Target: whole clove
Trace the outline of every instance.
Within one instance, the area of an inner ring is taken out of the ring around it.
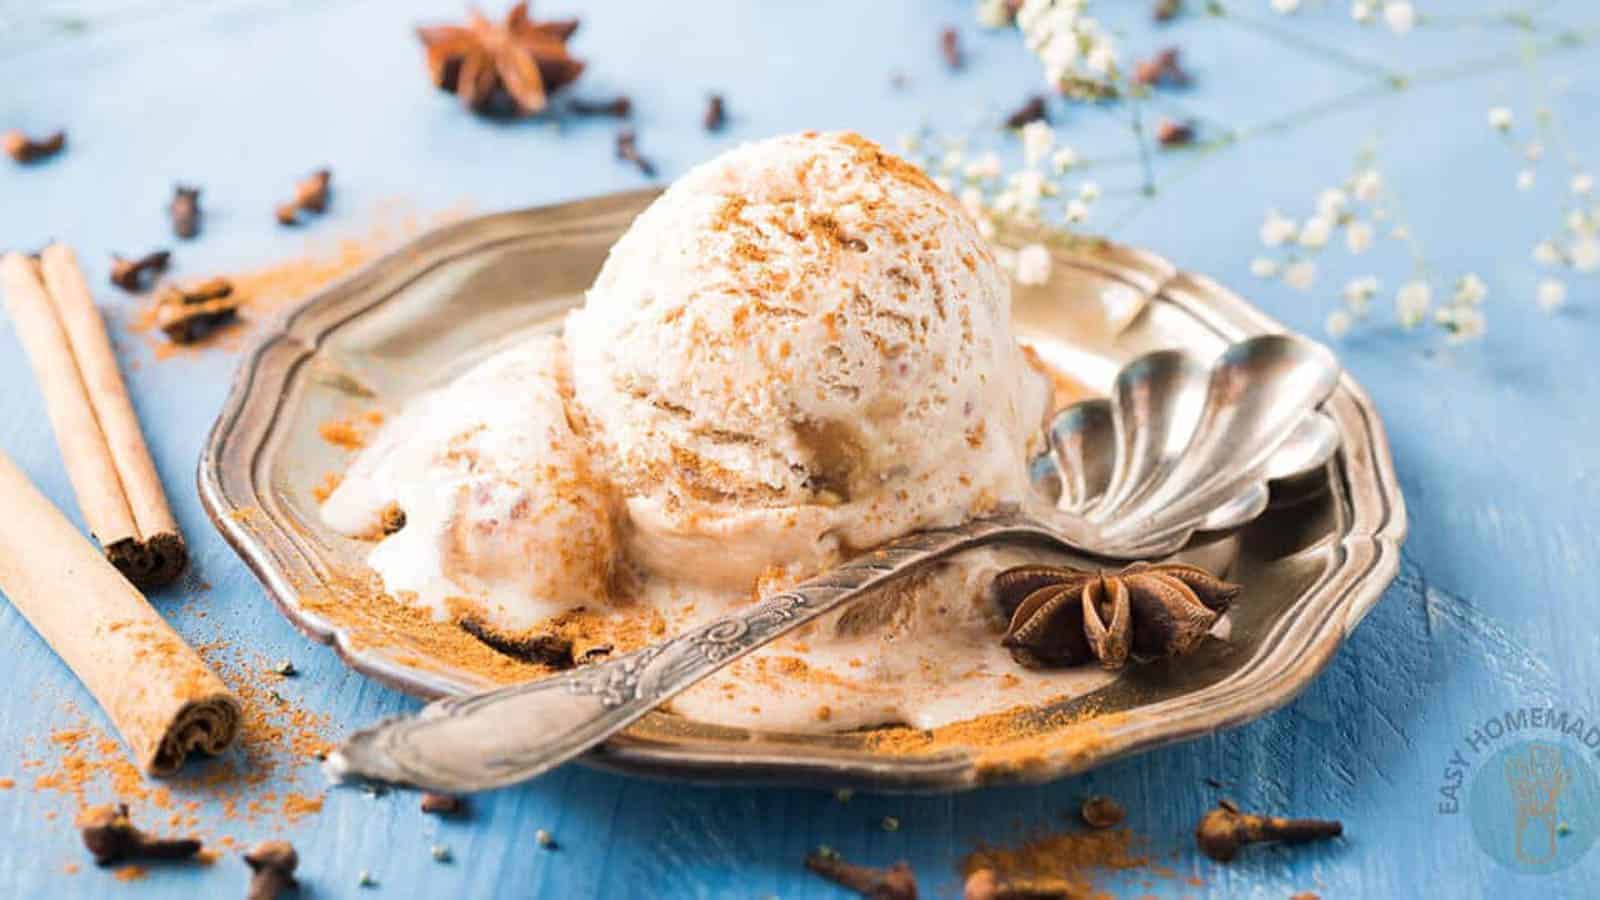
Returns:
[[[1163,49],[1150,58],[1140,62],[1135,67],[1132,78],[1134,82],[1146,86],[1184,87],[1191,83],[1191,75],[1181,66],[1179,49],[1174,46]]]
[[[1009,115],[1005,122],[1005,126],[1010,129],[1018,129],[1036,121],[1049,121],[1047,103],[1046,98],[1042,95],[1033,95],[1023,105]]]
[[[296,891],[299,886],[294,876],[298,861],[297,852],[290,843],[280,840],[260,842],[244,854],[244,860],[253,872],[247,891],[247,900],[275,900],[286,893]]]
[[[522,661],[548,666],[557,669],[570,669],[574,664],[572,645],[569,640],[553,634],[522,636],[507,635],[488,626],[478,619],[467,617],[459,620],[457,625],[470,635],[494,650]]]
[[[171,255],[167,250],[158,250],[129,260],[113,253],[110,275],[110,280],[113,285],[129,292],[137,292],[145,289],[169,266]]]
[[[227,279],[218,277],[210,279],[186,289],[169,286],[162,294],[157,304],[156,315],[157,324],[171,341],[181,344],[195,343],[222,327],[235,321],[242,299],[234,295],[233,285]]]
[[[45,160],[59,153],[64,149],[66,141],[66,131],[59,130],[39,139],[32,138],[19,129],[13,129],[6,132],[0,139],[0,143],[6,154],[18,163],[27,164]]]
[[[830,848],[820,848],[806,857],[805,866],[810,871],[869,900],[916,900],[918,892],[914,873],[904,861],[885,869],[850,864]]]
[[[574,114],[588,116],[608,116],[618,118],[627,118],[631,113],[631,99],[624,95],[608,101],[597,101],[585,100],[580,98],[572,100],[569,107]]]
[[[712,94],[708,96],[707,105],[703,118],[704,129],[709,132],[716,132],[721,130],[726,122],[726,112],[724,98],[719,94]]]
[[[420,810],[425,813],[449,817],[464,815],[468,809],[465,799],[457,795],[427,792],[422,795],[420,803]]]
[[[620,160],[634,164],[642,174],[648,177],[655,177],[656,169],[653,163],[638,152],[636,133],[630,128],[618,131],[616,139],[616,156]]]
[[[201,216],[199,188],[177,185],[173,198],[169,205],[169,215],[175,236],[185,239],[191,239],[199,233]]]
[[[1162,120],[1156,128],[1155,135],[1158,144],[1163,147],[1173,147],[1182,146],[1192,143],[1195,137],[1194,125],[1189,122],[1180,122],[1172,120]]]
[[[297,183],[293,200],[275,207],[275,218],[281,225],[295,225],[301,223],[300,213],[305,212],[320,214],[325,212],[329,200],[331,179],[331,169],[323,168],[315,171]]]
[[[1201,818],[1196,829],[1197,845],[1206,855],[1219,862],[1232,861],[1244,845],[1272,841],[1294,844],[1332,838],[1342,835],[1342,823],[1336,820],[1306,819],[1291,819],[1242,813],[1233,803],[1224,800]]]
[[[990,868],[979,868],[970,873],[964,884],[963,900],[1073,900],[1084,895],[1065,880],[1055,878],[1017,879],[1002,876]]]
[[[1182,11],[1182,0],[1157,0],[1152,10],[1152,19],[1157,22],[1167,22],[1176,18]]]
[[[126,804],[90,806],[81,812],[75,822],[80,831],[83,842],[98,865],[105,866],[124,861],[137,860],[179,860],[192,858],[201,850],[202,844],[198,839],[190,838],[175,839],[151,836],[139,830],[132,824]]]
[[[965,60],[963,51],[960,43],[959,32],[953,27],[947,27],[941,31],[939,44],[940,52],[947,67],[953,71],[963,68]]]

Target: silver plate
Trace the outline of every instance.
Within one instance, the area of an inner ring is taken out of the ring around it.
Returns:
[[[594,278],[611,244],[656,193],[643,191],[476,219],[436,230],[323,293],[271,328],[245,358],[199,464],[200,494],[210,516],[299,630],[332,646],[353,668],[407,693],[426,698],[487,688],[490,678],[426,655],[415,643],[375,641],[305,599],[367,577],[363,544],[338,537],[319,524],[312,491],[325,473],[341,471],[346,457],[318,436],[318,424],[364,405],[395,409],[416,392],[440,383],[517,335],[555,327]],[[1229,637],[1175,663],[1137,667],[1089,696],[1012,714],[1003,746],[942,735],[925,750],[887,749],[879,734],[795,735],[708,726],[665,713],[653,714],[584,759],[620,771],[722,783],[780,783],[893,790],[947,790],[1060,778],[1129,754],[1249,721],[1289,702],[1321,669],[1395,576],[1407,520],[1381,423],[1362,389],[1346,374],[1322,410],[1338,428],[1341,448],[1326,467],[1275,488],[1271,508],[1238,534],[1231,579],[1243,584],[1249,601],[1234,608]],[[1102,392],[1124,363],[1151,350],[1174,347],[1212,353],[1245,336],[1284,329],[1218,283],[1180,270],[1144,251],[1097,242],[1059,251],[1049,285],[1018,289],[1014,311],[1019,330],[1055,368]]]

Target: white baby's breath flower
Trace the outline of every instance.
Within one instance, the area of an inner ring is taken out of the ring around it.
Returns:
[[[1319,193],[1316,203],[1317,211],[1320,215],[1332,218],[1336,218],[1345,211],[1349,201],[1349,196],[1347,192],[1339,188],[1327,188]]]
[[[1400,325],[1407,329],[1414,328],[1425,320],[1431,301],[1431,288],[1424,280],[1412,280],[1401,286],[1396,295],[1396,311]]]
[[[1064,212],[1064,216],[1067,222],[1076,224],[1082,222],[1088,218],[1090,211],[1088,205],[1081,200],[1077,199],[1073,199],[1067,203]]]
[[[1577,271],[1587,273],[1600,270],[1600,240],[1592,236],[1588,236],[1573,243],[1569,249],[1569,253],[1571,264]]]
[[[1280,214],[1276,209],[1268,211],[1259,233],[1261,243],[1266,246],[1279,246],[1295,238],[1298,228],[1296,222]]]
[[[1354,278],[1347,282],[1342,292],[1342,297],[1347,306],[1359,314],[1365,314],[1371,299],[1375,296],[1380,287],[1380,283],[1376,277],[1371,275]]]
[[[1300,232],[1298,240],[1302,246],[1313,249],[1317,249],[1326,245],[1332,234],[1334,223],[1332,219],[1322,213],[1307,220]]]
[[[1278,273],[1280,268],[1278,263],[1274,260],[1266,257],[1255,257],[1250,264],[1250,273],[1256,277],[1265,279],[1275,277]]]
[[[1113,44],[1107,39],[1102,39],[1094,44],[1085,58],[1085,65],[1092,72],[1103,77],[1109,77],[1114,73],[1116,65],[1116,52]]]
[[[1078,193],[1079,198],[1087,203],[1093,203],[1101,196],[1101,189],[1097,181],[1087,180],[1080,185]]]
[[[1038,165],[1051,153],[1055,139],[1055,132],[1049,124],[1041,120],[1035,120],[1024,125],[1021,131],[1025,164],[1031,167]]]
[[[1532,253],[1533,260],[1542,265],[1555,265],[1563,261],[1563,256],[1561,250],[1554,242],[1546,240],[1538,242],[1534,247]]]
[[[1365,24],[1370,23],[1373,19],[1375,10],[1372,0],[1353,0],[1351,7],[1351,13],[1352,19],[1358,23]]]
[[[1544,147],[1542,143],[1537,141],[1532,141],[1524,148],[1524,155],[1527,160],[1532,161],[1538,161],[1543,157],[1544,151]]]
[[[1034,243],[1021,248],[1017,253],[1015,263],[1016,278],[1019,283],[1027,285],[1042,285],[1048,282],[1051,270],[1051,259],[1048,249],[1040,243]]]
[[[1352,181],[1352,193],[1360,200],[1370,202],[1377,199],[1382,189],[1383,182],[1381,173],[1377,169],[1369,168],[1363,170],[1355,175]]]
[[[1570,187],[1573,194],[1580,196],[1587,196],[1594,191],[1595,180],[1592,174],[1587,172],[1581,172],[1572,178]]]
[[[1558,279],[1552,278],[1546,278],[1539,282],[1536,293],[1536,301],[1540,308],[1547,312],[1552,312],[1559,308],[1565,303],[1567,291],[1565,283]]]
[[[1390,234],[1395,240],[1404,241],[1408,240],[1411,235],[1409,228],[1402,224],[1398,224],[1392,228]]]
[[[1063,174],[1078,162],[1077,152],[1070,146],[1064,146],[1055,151],[1051,158],[1051,168],[1057,174]]]
[[[1519,190],[1527,191],[1533,187],[1535,182],[1535,172],[1531,169],[1526,168],[1519,171],[1516,180],[1516,185]]]
[[[951,148],[944,153],[939,162],[939,171],[947,173],[957,171],[962,168],[965,157],[964,152],[958,148]]]
[[[1467,273],[1457,281],[1453,298],[1454,303],[1466,305],[1480,305],[1487,296],[1488,290],[1486,283],[1475,273]]]
[[[1435,321],[1449,332],[1448,340],[1452,343],[1463,343],[1481,337],[1486,329],[1486,320],[1482,312],[1476,308],[1468,306],[1450,306],[1439,309],[1435,314]]]
[[[1350,313],[1343,309],[1336,309],[1327,316],[1325,323],[1326,330],[1330,336],[1336,339],[1344,337],[1351,330],[1354,320]]]
[[[1356,255],[1363,253],[1373,245],[1375,238],[1375,233],[1373,228],[1369,223],[1357,220],[1349,223],[1345,231],[1345,238],[1347,249],[1351,254]]]
[[[991,151],[979,155],[964,166],[963,173],[967,178],[982,180],[991,180],[999,177],[1002,171],[1002,164],[998,154]]]
[[[1273,11],[1285,15],[1293,13],[1298,10],[1300,4],[1300,0],[1270,0],[1270,5]]]
[[[1410,32],[1416,24],[1416,12],[1412,4],[1406,0],[1387,0],[1383,9],[1383,16],[1386,23],[1391,30],[1398,34],[1404,34]]]
[[[1564,222],[1568,230],[1575,232],[1582,232],[1586,230],[1589,223],[1589,219],[1586,213],[1580,209],[1575,209],[1568,212],[1564,218]]]
[[[1316,262],[1309,260],[1298,260],[1285,267],[1283,271],[1283,281],[1291,288],[1302,291],[1309,290],[1315,283],[1317,272]]]
[[[1501,131],[1509,131],[1514,121],[1512,111],[1506,106],[1496,106],[1489,109],[1487,116],[1490,126]]]

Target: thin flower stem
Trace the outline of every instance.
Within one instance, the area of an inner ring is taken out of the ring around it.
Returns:
[[[1147,196],[1153,196],[1157,190],[1156,181],[1149,143],[1143,126],[1142,117],[1143,101],[1135,95],[1130,102],[1130,126],[1138,148],[1142,177],[1141,192]]]
[[[1383,79],[1393,79],[1400,74],[1394,70],[1381,64],[1307,38],[1296,32],[1253,17],[1242,17],[1224,11],[1215,18],[1253,32],[1296,50],[1301,51],[1356,72]]]

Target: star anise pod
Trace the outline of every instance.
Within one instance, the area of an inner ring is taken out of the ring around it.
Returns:
[[[1146,660],[1182,655],[1193,649],[1235,598],[1241,587],[1218,579],[1199,567],[1174,563],[1155,565],[1139,562],[1115,572],[1093,572],[1067,567],[1035,565],[1012,568],[997,575],[991,585],[996,602],[1011,622],[1001,641],[1020,664],[1032,668],[1074,666],[1097,659],[1105,669],[1121,669],[1131,657]]]
[[[434,84],[443,90],[454,92],[468,108],[478,113],[530,116],[545,110],[550,95],[576,80],[586,64],[570,56],[565,45],[580,24],[575,19],[537,22],[529,18],[527,2],[517,2],[499,25],[472,10],[465,25],[418,26],[417,33],[425,47],[427,62]]]

